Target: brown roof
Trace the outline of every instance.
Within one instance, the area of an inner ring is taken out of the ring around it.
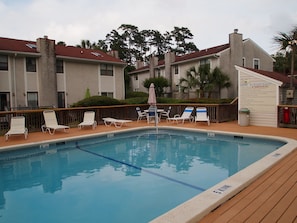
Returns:
[[[57,56],[82,59],[108,62],[119,63],[125,64],[124,63],[123,61],[108,54],[100,50],[86,49],[83,48],[70,46],[56,45],[56,51],[55,51]],[[20,40],[0,37],[0,51],[17,52],[30,53],[34,53],[39,54],[39,53],[36,48],[36,42],[32,41]]]
[[[176,63],[193,59],[196,59],[202,57],[210,56],[220,52],[230,47],[230,44],[225,44],[221,45],[205,49],[184,55],[180,56],[176,56],[176,58],[173,64]],[[145,67],[141,67],[129,73],[132,73],[130,74],[137,73],[140,71],[149,69],[149,66],[143,66]],[[165,61],[163,60],[158,61],[158,66],[163,66],[165,65]]]
[[[178,62],[187,60],[194,59],[198,58],[212,55],[220,52],[230,47],[230,44],[224,44],[222,45],[221,45],[210,48],[205,49],[191,53],[181,56],[179,56],[177,57],[175,62]]]
[[[290,83],[290,77],[286,75],[281,73],[268,71],[260,70],[244,67],[244,68],[260,74],[273,79],[280,81],[285,85],[291,84]],[[294,85],[297,85],[297,81],[295,78],[293,81]]]
[[[0,51],[10,51],[21,52],[34,53],[38,53],[35,48],[28,47],[31,45],[36,45],[36,42],[30,41],[13,39],[0,37]]]

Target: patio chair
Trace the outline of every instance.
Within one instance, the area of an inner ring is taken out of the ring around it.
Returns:
[[[160,116],[159,116],[157,107],[153,105],[151,105],[147,111],[146,114],[147,119],[147,123],[154,122],[154,124],[156,120],[158,124],[159,121],[160,123]]]
[[[94,129],[97,127],[97,121],[95,119],[95,112],[93,111],[86,111],[85,113],[84,111],[83,123],[82,121],[79,125],[78,123],[78,128],[81,129],[86,126],[91,126],[93,130]]]
[[[58,124],[55,111],[51,110],[45,110],[44,112],[43,110],[44,121],[45,119],[45,124],[41,126],[42,132],[46,132],[47,131],[52,135],[54,134],[56,130],[64,130],[64,132],[67,132],[65,131],[71,127],[64,125],[62,125]]]
[[[143,111],[141,111],[139,107],[136,107],[136,110],[138,115],[137,122],[143,118],[147,118],[147,113]]]
[[[192,113],[194,109],[193,107],[186,107],[183,112],[182,115],[177,114],[172,118],[167,118],[167,121],[172,121],[177,123],[177,125],[179,121],[181,121],[183,125],[185,120],[191,121],[193,120]]]
[[[197,107],[196,109],[195,124],[198,122],[207,122],[208,124],[209,126],[210,124],[209,116],[207,114],[207,108],[205,107]]]
[[[7,142],[9,136],[16,135],[20,135],[24,134],[26,140],[28,135],[28,130],[25,126],[25,117],[23,116],[16,116],[11,118],[10,126],[10,130],[5,134],[5,138]]]
[[[102,118],[104,122],[105,125],[108,126],[114,125],[117,128],[121,128],[122,126],[128,124],[126,123],[132,122],[132,120],[128,120],[118,119],[108,117],[106,118]]]
[[[160,117],[160,118],[164,117],[167,118],[165,119],[170,118],[170,114],[171,110],[172,107],[170,105],[167,111],[165,111],[161,112]]]

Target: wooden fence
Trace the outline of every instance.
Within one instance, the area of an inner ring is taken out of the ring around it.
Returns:
[[[95,118],[99,125],[103,123],[102,118],[105,117],[111,117],[121,119],[126,119],[137,120],[137,116],[136,107],[140,107],[141,110],[147,109],[149,105],[119,105],[117,106],[99,106],[91,107],[69,108],[61,108],[51,109],[56,112],[58,123],[61,124],[67,125],[71,127],[76,127],[83,119],[83,115],[85,111],[95,111],[96,115]],[[195,108],[200,106],[207,107],[208,113],[210,117],[211,122],[223,122],[237,120],[238,115],[238,111],[237,104],[158,104],[158,108],[164,108],[166,111],[170,105],[172,108],[170,115],[172,117],[176,114],[181,114],[186,107],[191,106]],[[36,110],[26,110],[10,111],[0,112],[0,135],[5,134],[9,129],[10,124],[10,120],[12,116],[25,116],[26,122],[26,126],[30,132],[41,131],[41,127],[44,123],[43,113],[42,113],[44,109],[40,109]]]

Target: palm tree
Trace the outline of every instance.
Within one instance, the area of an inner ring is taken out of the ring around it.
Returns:
[[[278,35],[273,38],[276,43],[280,46],[280,50],[287,50],[287,48],[290,48],[291,52],[291,73],[290,84],[290,88],[294,88],[293,87],[294,69],[295,55],[297,51],[297,26],[295,26],[289,33],[279,32]]]
[[[221,89],[225,88],[229,88],[231,85],[230,78],[225,74],[217,67],[211,72],[211,76],[210,74],[212,80],[209,82],[213,83],[213,86],[218,88],[219,99],[220,98],[221,98],[220,92],[221,94]],[[209,98],[211,94],[212,93],[209,93]]]
[[[195,67],[191,67],[186,73],[186,77],[179,80],[179,84],[180,88],[183,93],[186,91],[187,91],[188,95],[188,99],[190,96],[190,90],[196,87],[197,87],[198,83],[199,72]]]

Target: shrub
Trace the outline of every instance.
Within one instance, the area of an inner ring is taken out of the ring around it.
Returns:
[[[123,101],[125,104],[147,104],[148,98],[148,96],[144,97],[138,97],[128,98]]]
[[[144,97],[148,97],[148,93],[142,92],[134,92],[130,91],[132,92],[127,92],[126,97],[127,98]]]
[[[83,99],[84,100],[78,101],[79,102],[73,104],[72,107],[81,107],[98,106],[102,106],[115,105],[119,105],[123,104],[123,103],[119,101],[119,100],[104,96],[91,96],[91,97]]]

